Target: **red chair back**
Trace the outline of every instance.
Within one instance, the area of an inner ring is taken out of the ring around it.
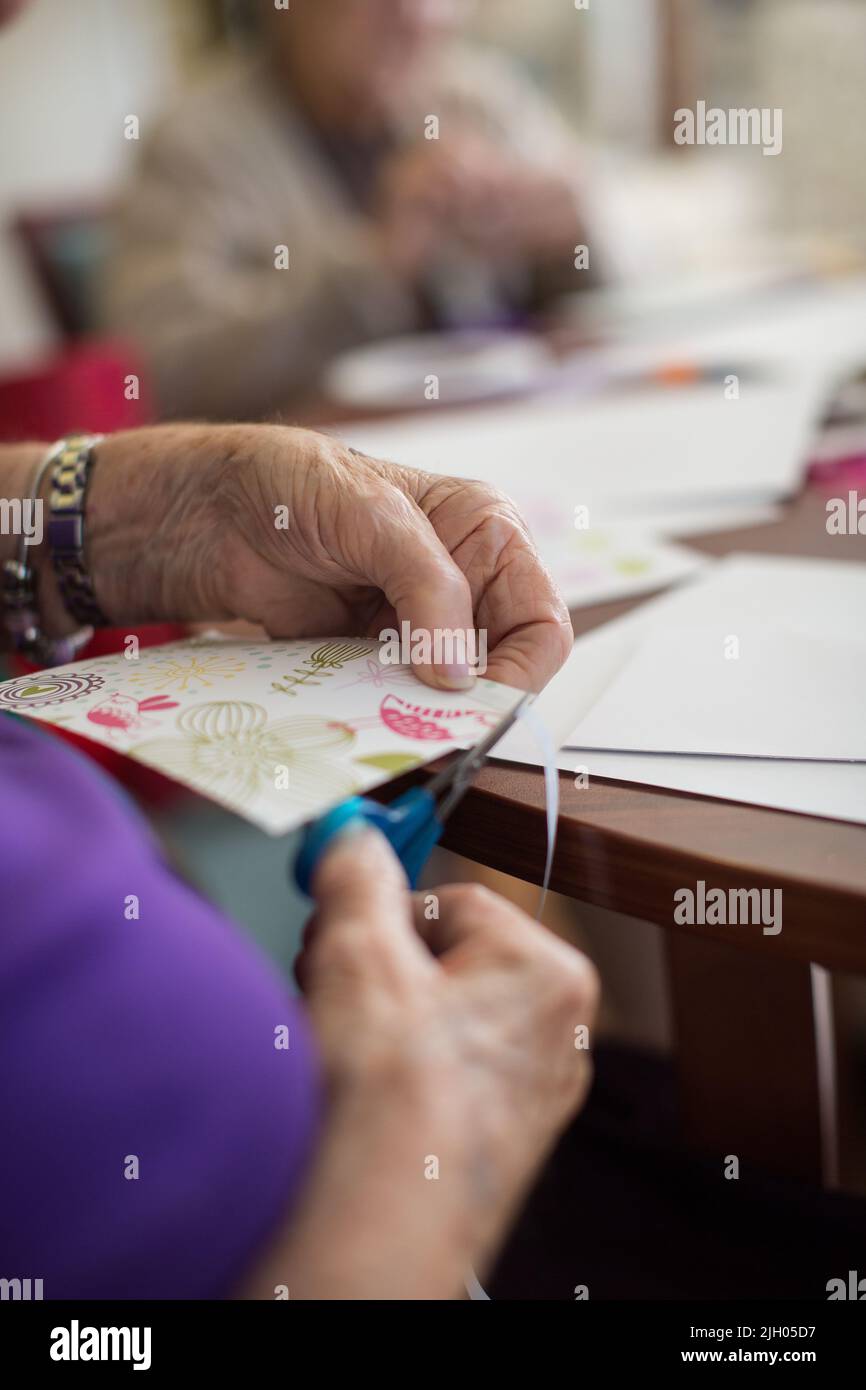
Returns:
[[[146,381],[133,351],[124,343],[108,340],[83,341],[31,368],[0,379],[0,441],[44,440],[49,442],[77,430],[108,433],[143,425],[154,418]]]

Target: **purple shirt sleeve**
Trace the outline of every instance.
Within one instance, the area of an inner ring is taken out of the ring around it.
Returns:
[[[302,1007],[253,943],[169,871],[147,829],[107,777],[55,738],[0,715],[0,1118],[0,1277],[43,1279],[44,1298],[211,1298],[229,1295],[290,1206],[311,1156],[317,1119],[317,1079],[313,1049]],[[288,1028],[288,1049],[274,1046],[282,1027]]]

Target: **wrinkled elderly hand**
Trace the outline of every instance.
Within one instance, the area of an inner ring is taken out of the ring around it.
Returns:
[[[577,241],[582,219],[576,181],[556,168],[534,166],[481,140],[463,141],[457,163],[460,173],[449,224],[453,233],[491,259],[522,257],[535,261],[566,253]]]
[[[292,1296],[412,1298],[454,1294],[467,1262],[483,1274],[555,1138],[586,1099],[592,1071],[586,1044],[598,1001],[598,979],[591,962],[510,904],[476,885],[455,885],[435,890],[436,915],[427,910],[432,898],[410,895],[403,870],[383,837],[369,829],[337,840],[320,864],[313,883],[318,912],[309,925],[298,970],[333,1106],[307,1206],[293,1216]],[[326,1283],[316,1268],[315,1253],[336,1243]],[[424,1182],[424,1163],[437,1162],[437,1182]]]
[[[461,241],[489,260],[512,260],[517,257],[543,261],[550,256],[571,259],[570,249],[580,240],[583,220],[576,178],[564,175],[556,165],[535,166],[478,135],[465,131],[446,140],[417,144],[399,152],[385,165],[376,217],[376,233],[384,259],[393,269],[411,279],[424,275],[446,242]]]
[[[539,690],[565,660],[573,640],[567,612],[512,502],[486,485],[422,473],[358,455],[332,439],[304,430],[267,425],[205,426],[165,426],[110,437],[98,447],[88,498],[86,534],[89,567],[104,613],[117,625],[157,621],[221,621],[241,618],[262,625],[272,637],[378,634],[407,620],[413,631],[486,629],[489,677],[522,688]],[[429,684],[452,688],[472,683],[465,670],[441,665],[417,670]]]

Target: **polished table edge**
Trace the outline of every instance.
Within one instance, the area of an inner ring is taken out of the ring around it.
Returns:
[[[587,787],[576,791],[571,774],[560,774],[561,810],[550,886],[555,891],[665,928],[838,969],[866,972],[866,827],[592,777]],[[512,764],[486,767],[447,826],[442,845],[470,859],[533,883],[541,883],[548,840],[543,774]],[[776,935],[765,934],[761,925],[680,925],[674,921],[674,893],[681,888],[693,888],[701,878],[709,888],[782,890],[782,930]]]

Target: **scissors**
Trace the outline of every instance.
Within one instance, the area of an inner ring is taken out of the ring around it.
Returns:
[[[468,790],[474,776],[495,746],[514,724],[532,696],[526,694],[502,721],[480,742],[454,760],[423,787],[412,788],[386,806],[371,799],[355,796],[337,805],[306,828],[294,864],[294,878],[299,889],[309,896],[316,867],[332,840],[351,823],[365,823],[379,829],[386,837],[402,863],[411,887],[415,888],[420,873],[432,850],[441,837],[447,818]]]

